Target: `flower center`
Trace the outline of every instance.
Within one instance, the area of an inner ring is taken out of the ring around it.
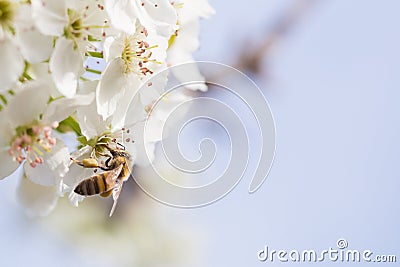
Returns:
[[[79,41],[95,41],[105,36],[105,32],[101,33],[102,29],[108,28],[106,21],[99,19],[101,16],[99,12],[105,11],[102,5],[98,4],[96,8],[90,6],[86,6],[79,11],[71,9],[68,9],[67,12],[69,20],[68,24],[64,30],[64,34],[68,39],[72,39],[76,43]]]
[[[14,16],[15,12],[14,11],[15,7],[11,2],[3,0],[0,0],[0,28],[1,26],[4,30],[8,30],[12,31],[12,23]]]
[[[149,35],[144,27],[140,30],[140,29],[133,35],[125,36],[124,41],[124,48],[122,54],[122,58],[124,62],[126,74],[131,73],[137,74],[140,77],[146,76],[148,74],[153,74],[153,70],[151,68],[151,64],[163,64],[152,57],[153,55],[151,50],[158,47],[158,45],[152,45],[151,47],[145,38]]]
[[[21,126],[16,129],[16,134],[13,140],[10,145],[9,154],[13,159],[19,163],[22,163],[26,159],[33,168],[37,166],[37,164],[41,164],[44,162],[43,158],[44,152],[50,152],[53,146],[56,145],[56,139],[51,136],[52,129],[58,127],[58,123],[54,123],[51,127],[42,125],[34,124],[30,126]]]
[[[78,147],[81,148],[87,146],[92,147],[92,151],[90,156],[91,158],[100,159],[105,156],[109,155],[111,149],[124,149],[122,144],[123,140],[122,139],[124,134],[129,134],[131,130],[123,128],[114,132],[110,132],[108,131],[97,137],[87,140],[85,136],[78,137],[78,141],[82,144]]]
[[[75,38],[80,38],[82,35],[82,27],[83,23],[79,13],[73,10],[69,9],[68,10],[69,24],[67,28],[66,29],[66,36],[72,39]]]

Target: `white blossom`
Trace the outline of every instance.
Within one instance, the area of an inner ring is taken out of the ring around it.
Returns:
[[[0,92],[6,91],[13,87],[22,74],[24,69],[24,60],[28,63],[38,63],[48,59],[52,50],[52,38],[44,35],[39,32],[35,26],[31,13],[31,6],[26,3],[21,3],[17,1],[4,1],[0,1],[0,69],[2,70],[0,74]]]
[[[176,12],[168,0],[105,0],[105,5],[107,12],[114,27],[129,34],[134,34],[136,31],[136,26],[138,22],[149,30],[153,30],[165,37],[169,37],[176,29],[177,16]]]
[[[138,24],[135,33],[130,35],[123,33],[116,37],[108,37],[104,46],[104,53],[107,66],[103,73],[96,92],[96,96],[98,112],[105,119],[111,116],[116,111],[116,107],[120,100],[126,100],[130,101],[141,85],[148,80],[151,75],[163,68],[165,63],[167,44],[167,39],[162,37]]]
[[[62,0],[58,1],[46,0],[32,0],[33,17],[35,18],[36,27],[44,34],[57,37],[56,44],[50,59],[50,68],[54,82],[62,95],[71,98],[76,94],[79,78],[84,72],[83,64],[87,52],[96,51],[97,47],[93,43],[93,41],[101,41],[106,35],[105,29],[107,28],[106,13],[103,6],[100,1],[79,0],[73,1]]]
[[[0,70],[1,68],[0,75],[0,94],[8,90],[15,84],[22,73],[24,68],[24,60],[13,40],[7,38],[0,40]]]
[[[176,106],[191,98],[181,92],[164,95],[169,73],[166,66],[193,61],[192,53],[199,47],[199,19],[208,17],[214,12],[206,0],[180,1],[158,0],[32,0],[28,1],[0,0],[0,180],[10,176],[22,165],[17,197],[30,215],[46,215],[55,207],[58,198],[66,192],[75,206],[83,198],[72,191],[78,183],[93,174],[93,170],[75,164],[71,159],[95,158],[100,162],[104,160],[105,145],[123,146],[132,157],[132,164],[145,165],[153,161],[156,143],[162,140],[165,120]],[[188,79],[205,80],[196,67],[187,68],[188,78],[180,73],[173,73],[182,83]],[[72,149],[72,154],[63,141],[63,132],[73,132],[81,146]],[[207,90],[205,83],[189,89]],[[138,146],[139,140],[144,142],[144,146]],[[143,131],[145,120],[147,129]]]
[[[92,100],[90,104],[78,107],[76,116],[78,122],[81,127],[82,136],[79,138],[82,146],[80,149],[71,154],[71,158],[75,160],[80,160],[91,157],[97,159],[99,163],[104,160],[104,156],[98,152],[103,152],[105,144],[110,145],[117,145],[118,143],[122,143],[123,130],[122,128],[124,117],[110,117],[105,121],[97,112],[96,100]],[[76,185],[84,179],[94,175],[93,169],[84,168],[71,161],[69,163],[69,173],[63,178],[64,188],[64,192],[69,192],[69,197],[73,205],[77,206],[79,202],[85,198],[72,192]],[[81,89],[82,92],[88,94],[93,94],[97,85],[96,81],[91,82],[85,82]]]
[[[55,187],[51,190],[58,190],[61,184],[62,178],[68,171],[69,157],[69,151],[62,141],[53,136],[52,133],[57,127],[59,122],[72,113],[77,106],[86,104],[92,100],[94,95],[89,95],[76,97],[74,100],[64,99],[55,100],[49,103],[50,95],[50,91],[45,83],[38,81],[26,82],[15,94],[10,100],[7,105],[0,113],[1,128],[0,137],[0,179],[7,177],[15,171],[21,163],[23,166],[24,176],[32,183],[46,187]],[[29,191],[22,186],[24,192]],[[28,183],[22,182],[23,186]]]
[[[207,0],[183,0],[179,1],[174,1],[173,4],[178,14],[178,19],[179,29],[171,37],[169,43],[168,58],[168,62],[171,66],[194,61],[192,54],[199,48],[199,27],[200,29],[199,20],[202,18],[207,18],[214,14],[214,11],[208,3]],[[195,64],[188,64],[185,68],[185,70],[179,69],[179,71],[173,69],[172,72],[182,83],[193,81],[204,81],[204,77],[200,73]],[[186,87],[190,89],[197,90],[206,91],[208,87],[204,84],[198,84],[194,85],[187,85]]]

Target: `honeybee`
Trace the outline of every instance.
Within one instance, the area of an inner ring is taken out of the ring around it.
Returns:
[[[131,155],[124,149],[106,147],[110,154],[105,162],[103,167],[99,165],[96,159],[92,158],[83,159],[81,162],[71,158],[75,163],[85,168],[98,168],[104,171],[104,172],[97,174],[83,180],[75,187],[74,192],[77,194],[84,196],[88,196],[99,195],[103,197],[109,197],[112,193],[114,202],[109,215],[111,217],[116,207],[123,183],[128,179],[131,173],[130,170],[130,165]]]

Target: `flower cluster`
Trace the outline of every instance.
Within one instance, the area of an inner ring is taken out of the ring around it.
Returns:
[[[137,123],[144,120],[152,103],[156,101],[167,81],[167,77],[157,74],[170,66],[193,60],[192,53],[198,48],[199,18],[208,18],[214,11],[205,0],[72,0],[32,0],[28,1],[0,0],[0,179],[10,176],[22,165],[22,178],[18,191],[19,200],[26,207],[29,214],[47,215],[55,206],[58,198],[68,192],[75,205],[80,199],[72,192],[75,185],[98,170],[90,169],[74,164],[74,160],[93,158],[100,163],[104,159],[105,147],[118,144],[131,129],[126,129],[124,125],[126,113],[134,98],[135,109],[139,111],[136,119]],[[125,148],[132,155],[135,164],[141,164],[140,152],[133,141],[144,136],[132,134],[124,143],[132,143]],[[71,132],[76,136],[79,144],[73,151],[64,142]],[[186,96],[179,96],[168,100],[173,104],[185,100]],[[198,70],[194,68],[190,70],[194,77],[203,78]],[[151,149],[158,137],[145,144]],[[206,84],[189,89],[206,90]],[[186,81],[177,73],[171,73],[179,80]],[[149,88],[144,92],[139,90],[144,84]]]

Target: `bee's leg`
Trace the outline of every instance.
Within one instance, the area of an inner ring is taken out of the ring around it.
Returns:
[[[107,171],[111,169],[108,166],[104,167],[97,164],[98,163],[94,164],[85,164],[82,162],[72,158],[71,156],[70,160],[71,160],[76,164],[85,168],[100,168],[102,170]]]
[[[112,169],[111,168],[106,166],[107,167],[99,166],[97,167],[104,171],[108,171]]]
[[[110,168],[109,164],[112,158],[110,155],[107,160],[105,162],[105,166],[109,168]]]
[[[86,166],[81,162],[77,160],[72,158],[71,156],[70,159],[70,160],[74,162],[72,163],[78,164],[78,165],[83,167],[88,168],[88,166]]]

